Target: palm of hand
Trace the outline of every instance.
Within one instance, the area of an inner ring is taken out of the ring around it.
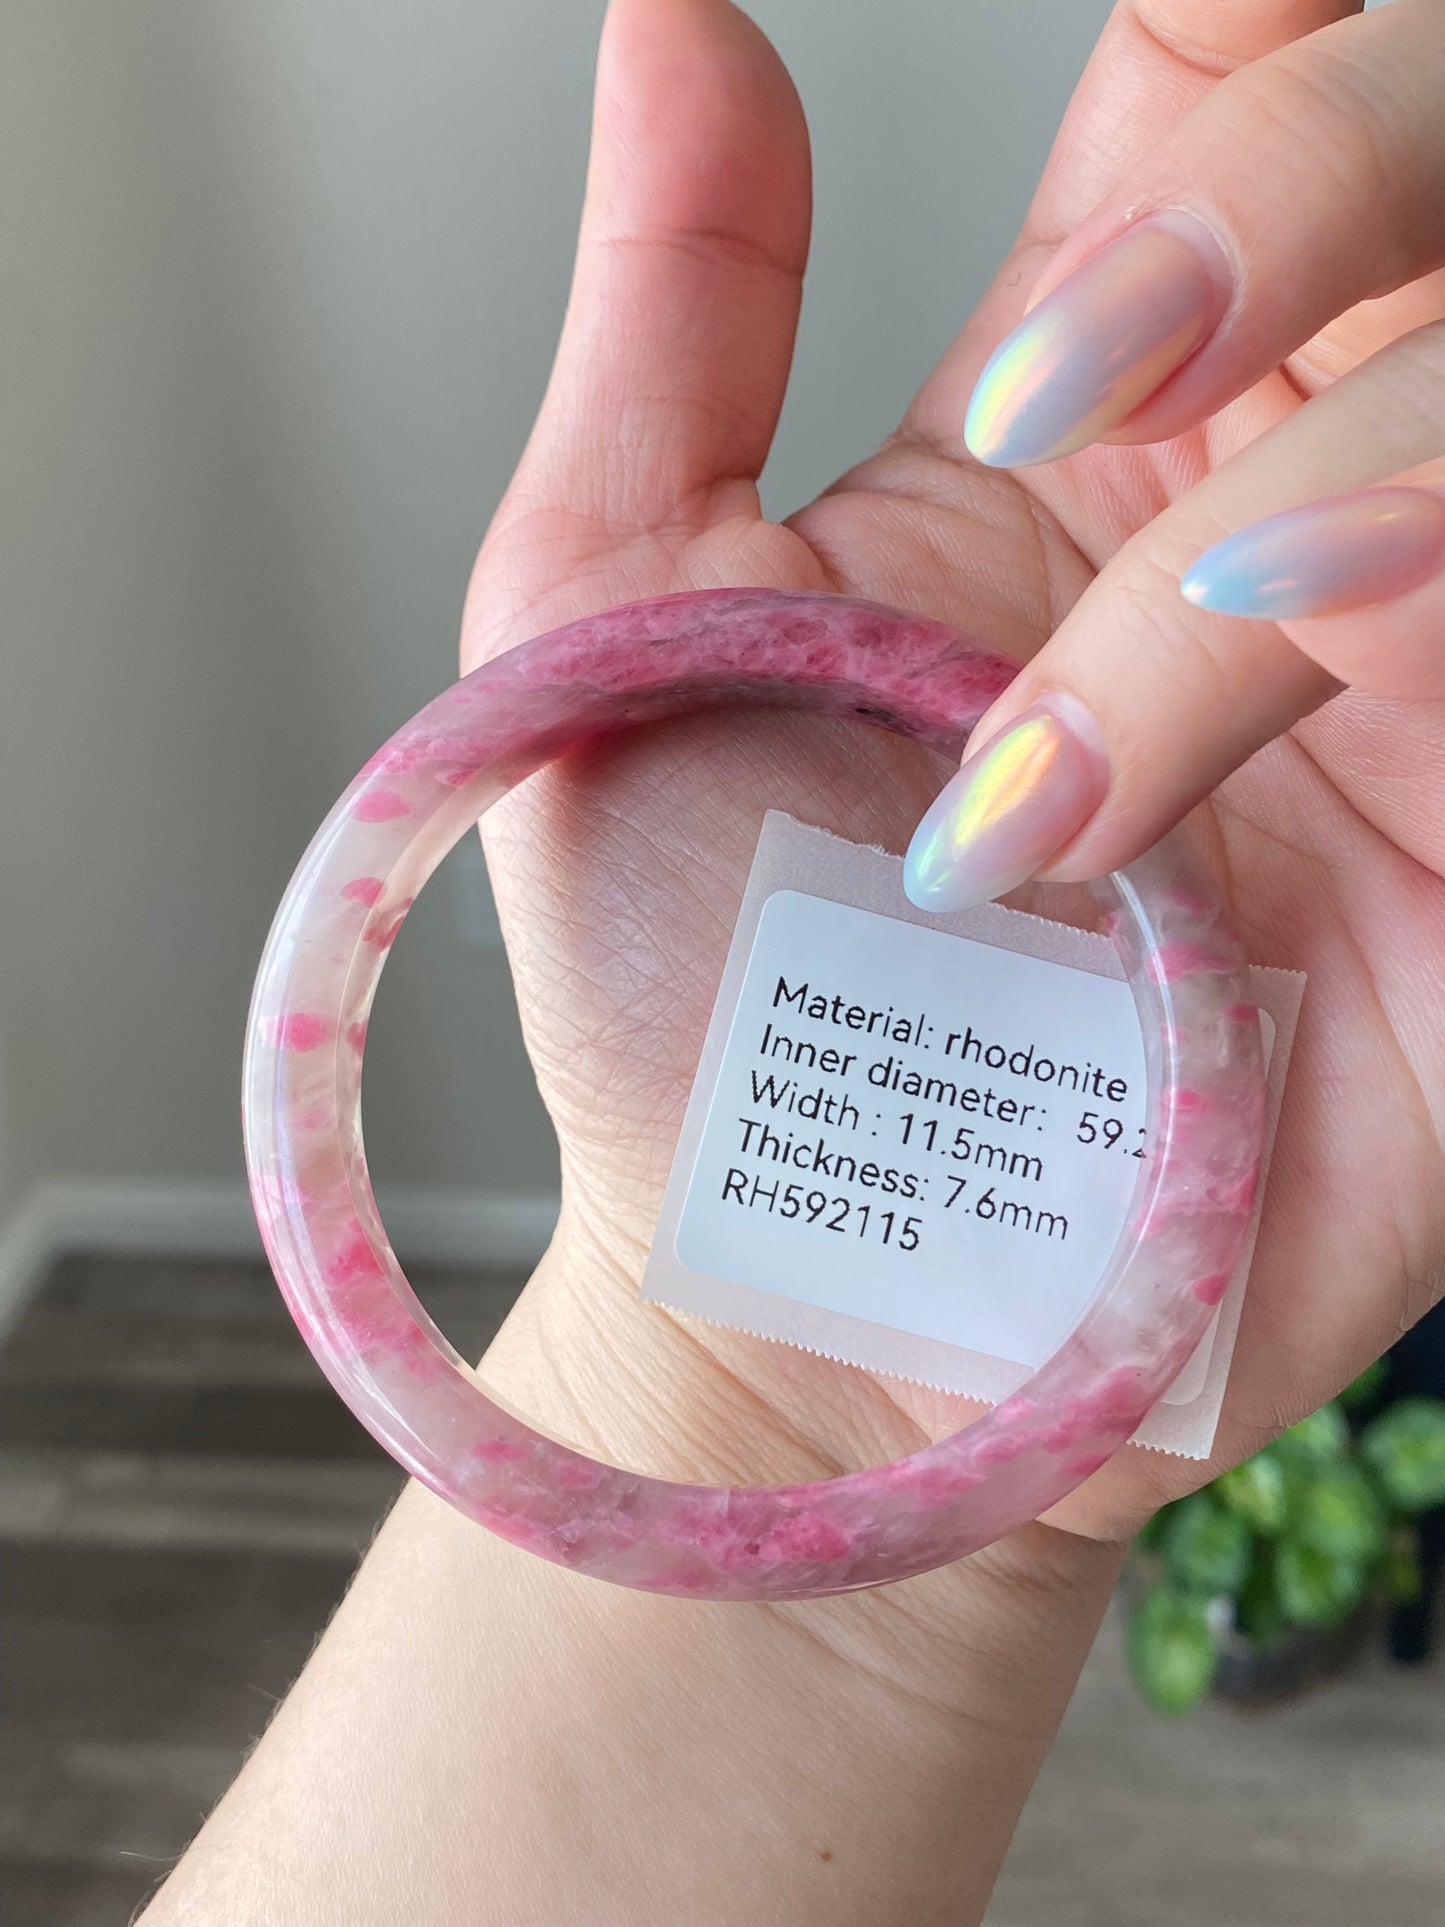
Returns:
[[[488,842],[531,1055],[562,1145],[566,1202],[559,1252],[498,1363],[552,1421],[662,1472],[746,1483],[813,1475],[902,1453],[966,1420],[959,1402],[730,1333],[682,1325],[636,1303],[636,1284],[763,810],[776,807],[854,838],[899,849],[942,778],[937,763],[899,740],[790,713],[687,719],[590,752],[530,783],[488,818]],[[1225,877],[1252,957],[1308,972],[1309,988],[1217,1454],[1227,1464],[1327,1397],[1426,1307],[1445,1232],[1445,1054],[1434,1032],[1445,958],[1445,715],[1346,693],[1238,772],[1196,822]],[[1300,403],[1306,372],[1284,368],[1202,430],[1147,449],[1097,447],[1044,470],[1010,476],[972,466],[937,424],[962,421],[965,383],[1003,327],[993,311],[1017,295],[1015,259],[964,340],[921,393],[903,435],[784,525],[764,522],[751,480],[709,478],[641,517],[603,528],[573,505],[608,486],[605,451],[566,453],[565,487],[537,486],[535,446],[483,549],[469,604],[463,655],[469,663],[588,610],[682,589],[756,584],[867,595],[935,616],[1023,659],[1120,544],[1247,437]],[[1127,1451],[1060,1510],[1060,1524],[1113,1535],[1202,1477],[1195,1465]]]

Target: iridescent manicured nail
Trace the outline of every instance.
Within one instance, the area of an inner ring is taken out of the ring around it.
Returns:
[[[918,908],[938,912],[959,910],[1001,895],[1029,878],[1074,836],[1100,805],[1108,785],[1104,757],[1049,709],[1038,707],[1026,711],[1014,724],[964,763],[925,814],[910,843],[904,870],[904,892]]]
[[[1148,217],[1099,250],[1034,307],[988,361],[971,398],[963,433],[971,454],[989,466],[1012,467],[1050,461],[1083,448],[1121,423],[1213,333],[1229,301],[1230,272],[1223,250],[1211,231],[1193,216],[1173,213]]]
[[[1312,503],[1255,523],[1222,540],[1198,559],[1181,580],[1182,594],[1198,607],[1229,614],[1278,620],[1323,616],[1387,600],[1414,588],[1445,567],[1445,501],[1427,490],[1396,486],[1365,490]]]

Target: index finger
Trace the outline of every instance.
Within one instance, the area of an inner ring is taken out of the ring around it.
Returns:
[[[962,454],[961,428],[968,397],[988,355],[1020,320],[1038,288],[1056,281],[1062,246],[1230,73],[1360,10],[1364,0],[1118,0],[1074,91],[1015,246],[982,303],[924,383],[908,412],[908,426],[941,448]]]
[[[1119,0],[1075,90],[1025,222],[1023,240],[1057,242],[1073,231],[1141,159],[1229,73],[1362,8],[1364,0]]]

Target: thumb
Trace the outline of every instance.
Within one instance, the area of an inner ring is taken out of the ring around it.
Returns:
[[[588,180],[566,317],[546,396],[499,522],[561,517],[601,548],[681,519],[720,484],[755,481],[768,454],[789,372],[810,230],[810,153],[801,107],[783,63],[760,30],[731,0],[611,0],[599,55]]]

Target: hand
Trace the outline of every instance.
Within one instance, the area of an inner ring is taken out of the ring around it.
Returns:
[[[1112,754],[1114,787],[1060,872],[1085,876],[1128,859],[1228,769],[1335,686],[1275,629],[1196,612],[1178,593],[1179,574],[1224,527],[1284,503],[1403,470],[1439,448],[1445,413],[1441,278],[1411,280],[1437,266],[1445,159],[1445,43],[1437,4],[1407,0],[1366,19],[1322,0],[1153,1],[1119,6],[1075,97],[1017,248],[887,445],[783,525],[762,520],[755,489],[786,381],[809,226],[807,137],[787,76],[754,27],[721,0],[618,0],[604,38],[588,193],[568,322],[536,432],[481,554],[465,616],[466,663],[591,608],[675,589],[749,583],[858,592],[937,616],[1024,658],[1078,605],[999,710],[1059,686],[1087,703]],[[636,1283],[762,806],[782,807],[861,839],[900,844],[934,778],[916,751],[786,715],[687,722],[593,754],[533,784],[490,819],[489,845],[530,1047],[562,1143],[566,1204],[556,1260],[521,1315],[527,1335],[493,1362],[515,1374],[542,1333],[570,1388],[560,1418],[618,1428],[651,1469],[737,1480],[803,1476],[909,1449],[962,1417],[948,1400],[633,1307]],[[1199,816],[1257,960],[1307,970],[1309,989],[1215,1464],[1207,1469],[1126,1452],[1060,1512],[1072,1528],[1112,1535],[1323,1400],[1425,1309],[1440,1280],[1445,1072],[1436,1014],[1445,941],[1445,710],[1350,692],[1251,761]],[[1193,359],[1109,432],[1069,458],[1012,474],[969,460],[962,429],[979,370],[1036,287],[1052,288],[1142,205],[1187,207],[1200,272],[1167,251],[1162,269],[1198,308]]]
[[[465,620],[466,663],[591,609],[680,589],[751,584],[851,591],[922,611],[1027,659],[1074,608],[1010,701],[1062,689],[1093,719],[1112,774],[1101,808],[1066,856],[1076,873],[1118,862],[1328,687],[1274,628],[1202,617],[1178,593],[1179,572],[1224,528],[1317,492],[1378,479],[1438,452],[1445,391],[1432,258],[1444,122],[1438,5],[1412,0],[1300,40],[1347,7],[1316,0],[1123,0],[1084,79],[1016,252],[887,445],[782,526],[762,520],[755,489],[787,378],[809,222],[807,137],[788,79],[762,37],[726,0],[614,0],[604,41],[587,207],[564,338],[537,428],[480,557]],[[1117,1570],[1113,1540],[1210,1469],[1126,1450],[1059,1514],[921,1581],[803,1607],[711,1607],[604,1588],[514,1551],[414,1488],[389,1522],[306,1673],[147,1920],[305,1923],[510,1920],[974,1922]],[[488,841],[532,1055],[562,1143],[566,1202],[556,1244],[486,1363],[487,1380],[557,1430],[653,1471],[736,1482],[807,1476],[904,1452],[967,1416],[950,1400],[640,1308],[635,1288],[762,809],[769,805],[899,848],[942,774],[894,738],[756,711],[655,728],[545,772],[487,817]],[[1221,1465],[1326,1398],[1427,1304],[1442,1240],[1440,977],[1445,938],[1442,712],[1425,687],[1341,698],[1252,761],[1199,816],[1257,958],[1311,975],[1219,1448]],[[1223,323],[1207,251],[1195,322],[1169,338],[1193,358],[1153,401],[1115,389],[1085,430],[1112,439],[1018,476],[968,459],[962,425],[977,375],[1035,287],[1052,285],[1151,193],[1220,225],[1244,279]],[[1390,280],[1397,293],[1343,312]]]
[[[1224,527],[1272,507],[1404,469],[1439,447],[1445,412],[1441,277],[1419,281],[1444,249],[1445,39],[1433,0],[1321,27],[1350,8],[1314,0],[1124,0],[1081,83],[1016,250],[885,446],[783,525],[763,520],[755,489],[786,383],[808,234],[808,153],[802,117],[785,73],[756,28],[723,0],[615,0],[604,37],[587,199],[566,329],[536,430],[479,558],[464,622],[466,664],[587,610],[687,587],[754,584],[856,592],[933,615],[1024,658],[1074,609],[999,708],[1015,711],[1057,685],[1089,705],[1116,772],[1106,803],[1059,869],[1080,877],[1128,859],[1233,765],[1335,686],[1274,628],[1200,613],[1179,596],[1179,574]],[[488,819],[489,849],[533,1060],[562,1144],[565,1206],[555,1254],[487,1368],[542,1416],[658,1472],[750,1482],[811,1475],[907,1451],[965,1416],[954,1401],[636,1307],[636,1285],[762,808],[781,807],[855,837],[900,846],[938,775],[907,745],[789,715],[689,720],[589,754],[529,785]],[[1445,938],[1445,709],[1422,700],[1349,693],[1256,756],[1198,816],[1257,960],[1308,971],[1309,989],[1215,1464],[1206,1468],[1127,1451],[1060,1510],[1059,1521],[1086,1534],[1125,1535],[1151,1510],[1319,1404],[1423,1311],[1440,1282],[1445,1068],[1437,1016]],[[1145,291],[1146,316],[1175,299],[1172,349],[1194,357],[1121,421],[1094,414],[1110,440],[1016,474],[969,459],[962,428],[979,371],[1036,286],[1053,287],[1134,210],[1161,203],[1190,210]]]

